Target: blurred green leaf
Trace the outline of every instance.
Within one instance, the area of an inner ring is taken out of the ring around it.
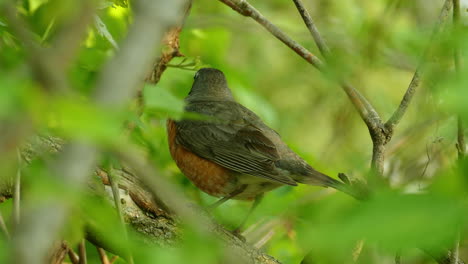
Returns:
[[[122,130],[125,117],[124,113],[112,113],[104,109],[99,108],[88,101],[83,99],[71,98],[60,98],[51,104],[48,112],[47,119],[41,120],[45,116],[38,116],[39,120],[47,123],[50,128],[58,132],[64,137],[78,138],[92,141],[99,144],[110,144],[117,143],[122,134]]]
[[[143,97],[145,102],[145,106],[149,109],[155,110],[159,110],[165,112],[178,115],[183,113],[184,106],[184,102],[162,87],[158,85],[158,86],[146,84],[143,90]]]
[[[48,2],[50,0],[29,0],[29,7],[31,12],[33,13],[42,5]]]
[[[465,218],[465,208],[461,207],[461,202],[443,197],[430,194],[411,195],[381,194],[368,201],[366,201],[343,212],[338,213],[334,212],[330,215],[323,215],[323,210],[316,220],[320,219],[319,223],[310,218],[301,223],[301,229],[304,233],[299,234],[304,242],[312,247],[316,247],[331,254],[333,250],[338,250],[351,247],[358,241],[362,239],[385,249],[391,253],[401,249],[412,248],[438,249],[450,246],[451,241],[455,238],[458,228]]]

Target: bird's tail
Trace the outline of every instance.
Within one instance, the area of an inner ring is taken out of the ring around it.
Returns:
[[[347,194],[359,200],[364,200],[370,194],[366,189],[363,184],[355,184],[348,181],[344,182],[340,181],[313,169],[308,172],[308,174],[299,178],[295,180],[301,183],[312,185],[327,187],[330,187]]]

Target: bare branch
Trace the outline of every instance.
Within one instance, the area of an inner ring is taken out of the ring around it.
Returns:
[[[235,3],[230,0],[219,0],[222,2],[233,9],[235,11],[242,15],[247,16],[249,16],[250,15],[243,10],[243,9],[238,7],[236,3]]]
[[[20,219],[20,211],[21,191],[21,180],[22,160],[19,148],[17,151],[17,161],[18,165],[17,172],[15,179],[14,191],[13,198],[13,222],[15,226],[18,226]]]
[[[385,123],[385,127],[391,131],[393,130],[396,125],[400,122],[406,111],[411,101],[416,90],[420,84],[420,79],[422,68],[428,56],[430,48],[434,38],[439,34],[442,29],[442,25],[447,19],[450,15],[450,11],[453,5],[452,0],[446,0],[442,8],[441,12],[434,28],[429,46],[424,53],[420,62],[420,64],[417,68],[404,96],[401,101],[399,106],[388,121]]]
[[[305,8],[302,3],[301,0],[293,0],[304,22],[309,30],[309,31],[314,39],[316,44],[320,51],[323,56],[326,57],[330,52],[330,50],[327,45],[324,39],[322,38],[309,13]]]
[[[77,254],[70,248],[68,248],[68,255],[70,260],[72,264],[79,264],[79,258]]]
[[[102,264],[110,264],[110,262],[106,253],[104,249],[99,247],[96,247]]]
[[[10,235],[7,227],[4,220],[2,213],[0,211],[0,230],[2,230],[2,231],[5,235],[7,239],[10,239]]]
[[[460,161],[464,159],[466,152],[466,148],[464,134],[464,130],[463,121],[459,115],[457,125],[458,126],[457,133],[457,142],[456,146],[458,151],[458,158]],[[453,6],[453,32],[457,32],[460,28],[460,0],[452,0]],[[462,67],[462,63],[460,53],[461,51],[459,47],[458,40],[456,40],[454,47],[454,62],[457,79],[461,73]],[[450,258],[450,264],[457,264],[459,260],[460,242],[460,230],[458,230],[457,237],[454,244]]]
[[[263,15],[245,0],[219,0],[229,6],[242,15],[250,17],[260,24],[274,36],[295,52],[297,54],[319,70],[323,72],[329,71],[325,65],[320,59],[287,35],[280,29],[263,16]],[[369,102],[353,87],[345,81],[339,80],[339,83],[362,118],[371,131],[377,130],[380,126],[380,118],[378,114]]]
[[[69,247],[67,245],[65,241],[59,241],[61,242],[57,242],[52,254],[48,262],[48,263],[53,264],[63,264],[66,256],[69,251]]]
[[[127,147],[125,151],[118,151],[117,156],[132,168],[151,193],[160,197],[164,203],[169,205],[173,212],[178,216],[181,221],[203,233],[212,234],[214,239],[219,239],[226,249],[226,258],[223,263],[265,263],[276,264],[280,262],[271,257],[262,253],[246,244],[237,237],[217,224],[199,208],[188,200],[178,188],[178,187],[165,180],[157,170],[146,162],[139,153]],[[225,241],[227,237],[229,242]]]
[[[457,147],[458,155],[459,160],[461,160],[465,157],[466,153],[466,147],[464,129],[464,125],[462,120],[460,116],[458,116],[457,142],[456,147]],[[459,30],[461,25],[460,22],[460,0],[453,0],[453,17],[454,31],[455,33]],[[461,50],[457,40],[455,44],[454,51],[454,60],[455,70],[457,74],[457,77],[459,77],[462,69],[461,53],[460,55]]]
[[[79,264],[87,264],[87,257],[85,243],[85,239],[82,239],[80,243],[79,244],[78,248],[79,260]]]
[[[176,26],[170,29],[166,32],[164,37],[163,42],[165,46],[161,55],[154,64],[153,68],[150,74],[146,78],[146,82],[154,84],[158,83],[162,74],[166,70],[169,65],[169,62],[175,57],[181,57],[185,56],[180,52],[180,43],[179,39],[181,31],[186,19],[190,12],[193,0],[189,0],[186,5],[184,14],[180,22],[178,22]]]

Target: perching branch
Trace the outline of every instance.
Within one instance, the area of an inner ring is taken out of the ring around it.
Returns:
[[[133,231],[139,233],[139,238],[143,238],[146,243],[167,247],[177,246],[180,242],[182,233],[181,222],[200,230],[205,230],[207,235],[211,235],[215,239],[220,239],[227,252],[232,252],[227,256],[234,256],[234,261],[227,261],[222,263],[242,263],[245,259],[247,263],[268,264],[278,264],[279,262],[256,248],[243,242],[229,231],[219,225],[201,209],[197,209],[195,205],[182,195],[183,192],[162,177],[161,172],[144,160],[143,155],[131,147],[126,147],[124,152],[119,150],[118,156],[122,156],[125,164],[122,169],[116,169],[112,172],[119,178],[118,188],[121,189],[122,209],[126,223],[131,226]],[[26,162],[29,163],[45,152],[61,155],[61,147],[63,143],[59,138],[45,137],[38,137],[26,146],[27,150],[22,153]],[[95,177],[100,178],[105,187],[110,188],[109,175],[105,170],[96,169]],[[164,210],[154,198],[155,194],[166,204],[170,206],[174,214]],[[96,245],[99,239],[96,234],[88,232],[87,240]],[[117,252],[115,248],[106,248],[106,244],[98,245],[115,254],[123,256],[127,253],[121,250]],[[110,196],[109,192],[99,192],[93,191],[92,193],[97,195]],[[72,263],[78,263],[78,256],[73,256],[77,261]],[[69,250],[69,254],[74,253]]]
[[[190,202],[177,187],[164,179],[158,171],[145,160],[134,150],[126,148],[125,152],[119,150],[116,154],[123,162],[132,168],[134,172],[152,194],[160,197],[164,203],[170,205],[171,209],[180,220],[187,225],[191,226],[200,232],[211,235],[213,239],[217,239],[224,246],[226,254],[223,263],[246,263],[279,264],[277,260],[261,252],[245,243],[229,231],[219,225],[200,208]]]

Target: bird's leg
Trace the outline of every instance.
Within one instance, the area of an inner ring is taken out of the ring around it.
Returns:
[[[233,231],[234,234],[239,234],[240,236],[240,233],[244,227],[247,221],[247,220],[256,208],[259,205],[263,198],[264,194],[263,193],[256,196],[254,201],[249,211],[239,226],[235,229]]]
[[[232,192],[227,196],[223,197],[213,204],[208,206],[207,208],[208,210],[212,210],[216,208],[228,200],[233,198],[241,193],[246,189],[247,185],[244,184],[237,189]]]

